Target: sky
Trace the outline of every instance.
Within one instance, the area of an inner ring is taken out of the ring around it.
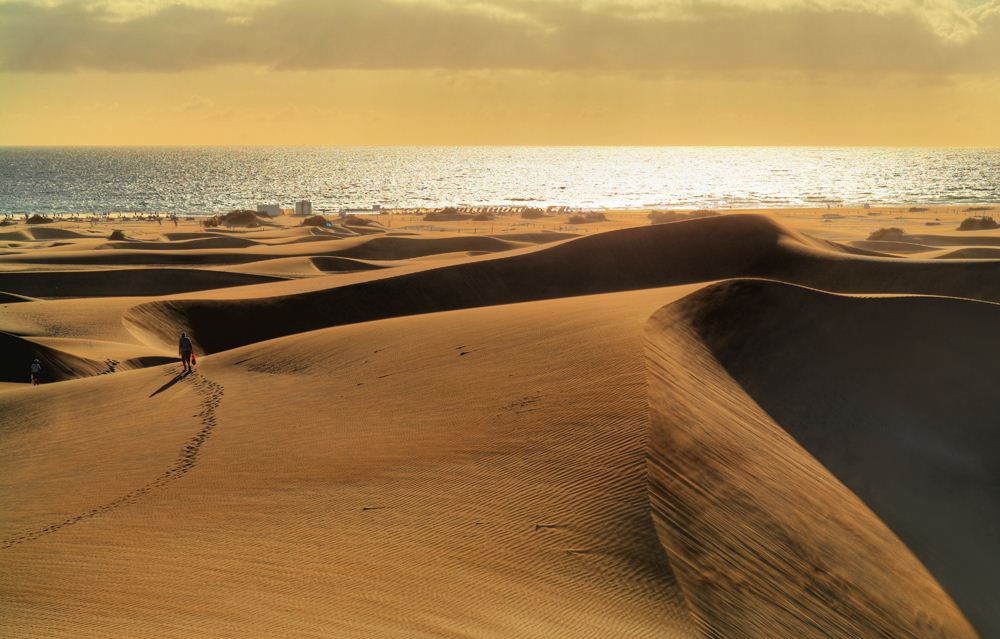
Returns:
[[[1000,146],[1000,0],[0,0],[0,145],[154,145],[277,144],[300,145],[757,145]]]

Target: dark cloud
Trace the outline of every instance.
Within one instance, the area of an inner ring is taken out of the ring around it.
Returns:
[[[617,3],[509,0],[403,2],[398,0],[286,0],[244,11],[176,5],[126,20],[100,5],[72,0],[50,6],[21,1],[0,4],[0,69],[16,72],[69,72],[86,69],[116,72],[170,72],[239,65],[285,70],[334,69],[519,69],[552,71],[657,72],[780,70],[812,72],[907,73],[939,75],[1000,72],[1000,2],[963,12],[942,0],[938,4],[925,0],[870,3],[796,2],[734,4],[730,1],[677,0],[668,10]]]

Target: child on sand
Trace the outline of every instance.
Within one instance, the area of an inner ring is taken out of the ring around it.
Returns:
[[[192,343],[186,334],[182,332],[179,341],[179,353],[182,363],[185,372],[192,372],[192,363],[193,347]]]
[[[30,375],[31,385],[38,385],[40,382],[42,366],[39,359],[36,358],[32,363],[30,369],[31,373]]]

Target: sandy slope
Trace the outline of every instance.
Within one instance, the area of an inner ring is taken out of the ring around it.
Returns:
[[[679,582],[709,636],[740,637],[972,637],[976,634],[924,567],[866,505],[788,433],[721,364],[712,346],[722,350],[745,339],[757,341],[754,329],[789,337],[796,362],[814,356],[822,363],[825,351],[813,355],[803,348],[795,329],[815,318],[815,299],[779,283],[735,283],[712,288],[655,314],[646,332],[652,426],[649,464],[653,515]],[[845,434],[823,426],[848,428],[859,451],[873,444],[871,461],[881,458],[882,468],[851,460],[833,468],[866,475],[873,484],[887,479],[895,484],[895,493],[912,503],[916,487],[884,466],[916,468],[928,460],[907,456],[907,433],[896,434],[894,460],[876,444],[883,435],[875,425],[853,425],[842,413],[823,424],[800,422],[797,426],[822,431],[817,437],[840,442]],[[764,376],[778,376],[761,361],[787,363],[761,343],[737,346]],[[972,532],[958,524],[943,541],[962,545]],[[785,406],[797,407],[823,396],[804,392],[786,400]],[[735,313],[746,312],[749,301],[752,311],[746,336]],[[783,370],[785,382],[794,373],[807,378],[808,372]],[[829,333],[831,324],[826,322],[813,331]],[[879,387],[867,386],[861,392],[876,395]],[[926,524],[931,516],[926,512],[914,516]],[[842,389],[825,384],[824,391],[838,393]],[[794,316],[790,326],[781,325],[787,314]],[[867,304],[895,303],[881,299]]]
[[[273,281],[277,281],[277,277],[209,270],[148,268],[144,269],[120,269],[93,271],[82,271],[0,272],[0,290],[9,293],[43,298],[117,296],[131,296],[136,295],[157,296],[185,292],[215,289]]]
[[[1000,259],[1000,248],[980,247],[967,247],[945,251],[940,254],[933,255],[937,259],[991,259],[995,260]]]
[[[614,213],[608,222],[564,232],[565,221],[500,221],[488,236],[468,224],[428,231],[391,217],[382,226],[321,229],[279,225],[251,232],[130,225],[126,241],[109,246],[108,232],[77,226],[5,229],[0,280],[22,284],[0,298],[3,363],[0,397],[0,624],[15,637],[611,637],[967,637],[996,634],[989,594],[996,589],[995,422],[991,417],[996,306],[970,300],[1000,300],[1000,261],[898,258],[858,246],[886,212],[791,212],[732,215],[644,228],[645,217]],[[936,249],[917,258],[966,251],[985,256],[1000,234],[925,235],[919,218],[891,221]],[[204,353],[196,376],[178,377],[171,359],[180,329],[191,330]],[[844,293],[945,295],[955,299],[856,299],[763,281],[704,286],[748,275]],[[56,383],[26,388],[27,361],[40,354]],[[961,211],[929,213],[952,221]]]
[[[850,242],[850,246],[857,248],[889,254],[903,255],[923,253],[936,250],[938,247],[930,245],[921,244],[913,242],[897,241],[871,240],[859,240]]]
[[[1000,634],[1000,615],[993,596],[1000,588],[996,548],[1000,542],[1000,492],[996,482],[1000,445],[992,390],[1000,373],[1000,357],[993,334],[1000,318],[1000,306],[942,298],[845,298],[768,282],[739,282],[707,290],[658,315],[650,339],[655,343],[669,341],[661,332],[694,333],[695,348],[708,349],[713,374],[749,398],[724,397],[715,410],[733,410],[750,399],[807,451],[878,515],[927,566],[985,636]],[[656,369],[671,371],[653,386],[673,383],[681,366],[656,364]],[[683,401],[673,398],[659,408],[674,421]],[[698,366],[691,374],[703,382],[709,376]],[[801,486],[803,478],[785,478],[784,484]],[[788,467],[766,458],[753,462]],[[712,427],[725,428],[726,419],[717,419]],[[929,338],[928,326],[944,329]],[[713,418],[698,414],[699,424]],[[904,599],[920,601],[909,593]]]
[[[281,277],[312,277],[326,273],[344,273],[374,270],[386,267],[385,263],[381,263],[334,256],[302,256],[247,263],[235,266],[219,267],[219,270],[236,273],[245,273]]]
[[[32,361],[36,358],[46,362],[47,377],[54,382],[100,374],[110,368],[96,360],[80,356],[8,333],[0,332],[0,352],[4,353],[0,366],[0,382],[27,382],[29,378],[28,370]]]
[[[101,265],[112,266],[182,266],[239,264],[304,255],[337,256],[369,260],[399,260],[441,253],[473,251],[490,253],[509,250],[528,244],[484,236],[404,237],[369,236],[343,238],[332,235],[322,237],[317,241],[268,244],[235,237],[206,238],[163,242],[113,242],[94,245],[68,243],[58,246],[28,247],[16,252],[0,255],[0,266],[22,264],[52,264],[64,266]]]
[[[30,537],[4,551],[3,564],[17,570],[2,581],[6,625],[20,636],[450,636],[691,636],[684,607],[647,516],[643,466],[646,414],[641,352],[641,326],[653,309],[692,290],[680,288],[460,311],[333,328],[238,349],[205,360],[200,374],[152,394],[172,380],[174,368],[134,372],[3,394],[3,498],[3,538]],[[156,483],[205,423],[213,427],[191,470]],[[37,533],[81,514],[85,518],[35,538]]]
[[[5,292],[0,292],[0,304],[8,304],[29,301],[35,301],[36,298]]]

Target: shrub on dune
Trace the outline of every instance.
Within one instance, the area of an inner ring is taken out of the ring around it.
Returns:
[[[539,219],[545,217],[545,211],[541,209],[537,208],[528,208],[521,212],[521,217],[525,219]]]
[[[903,229],[896,227],[891,227],[887,228],[881,228],[871,233],[868,237],[868,241],[901,241],[905,240],[906,234]]]
[[[261,216],[267,217],[267,214],[259,214],[255,211],[245,210],[234,210],[219,217],[219,220],[222,225],[229,227],[256,227],[261,225]]]
[[[306,218],[302,221],[300,225],[304,226],[327,227],[331,225],[331,224],[326,218],[321,215],[315,215]]]
[[[126,236],[122,230],[113,230],[111,234],[108,237],[109,240],[118,241],[123,241],[127,240]]]
[[[569,218],[567,223],[576,225],[580,224],[597,223],[595,222],[607,221],[606,215],[602,212],[589,212],[582,214],[577,214],[570,217]]]
[[[221,216],[224,221],[227,218],[249,220],[254,218],[258,218],[268,220],[272,217],[267,213],[249,209],[235,209]]]
[[[433,211],[428,213],[423,217],[424,221],[458,221],[471,219],[471,215],[461,213],[457,207],[446,207],[438,211]]]
[[[992,230],[1000,228],[1000,224],[992,217],[987,216],[975,217],[976,216],[967,218],[960,223],[958,230],[963,231]]]
[[[28,224],[46,224],[54,222],[55,220],[36,214],[28,218],[26,222]]]
[[[371,219],[365,218],[355,215],[346,215],[343,220],[343,224],[347,226],[356,226],[367,227],[376,226],[376,222]]]

